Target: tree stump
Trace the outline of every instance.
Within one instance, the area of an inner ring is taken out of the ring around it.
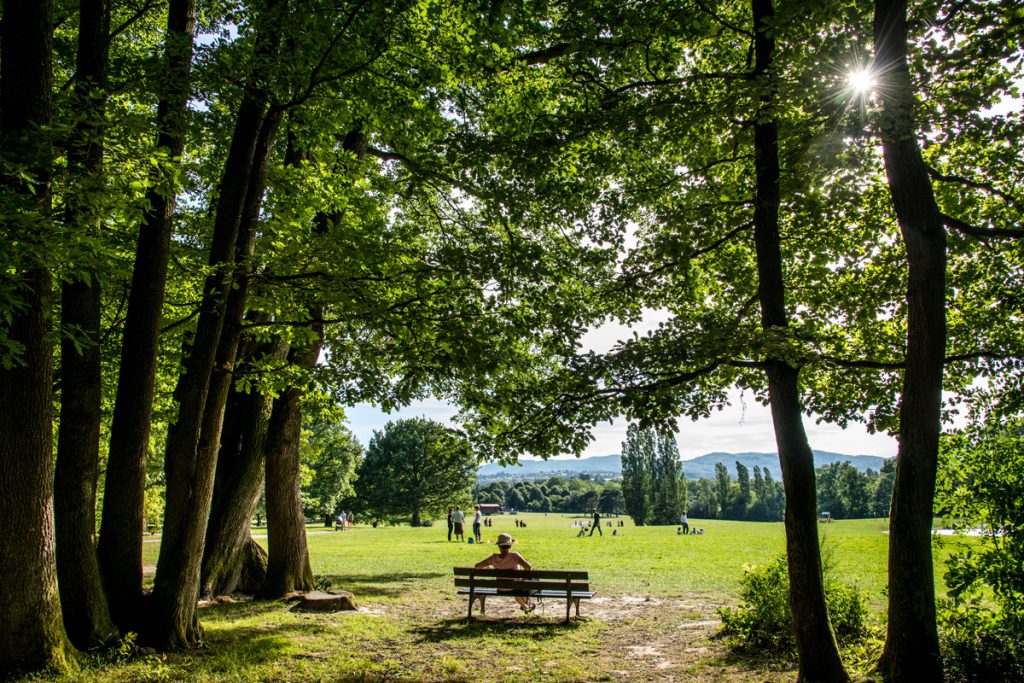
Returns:
[[[337,611],[354,610],[358,609],[352,593],[345,591],[313,591],[302,596],[295,608],[300,611],[330,612]]]

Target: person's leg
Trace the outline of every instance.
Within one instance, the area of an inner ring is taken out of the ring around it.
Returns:
[[[530,614],[535,607],[534,603],[527,597],[517,596],[515,598],[520,607],[526,614]]]

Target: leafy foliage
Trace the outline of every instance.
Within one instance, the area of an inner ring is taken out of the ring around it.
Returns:
[[[722,620],[722,632],[744,648],[796,654],[789,598],[789,580],[785,557],[780,557],[767,564],[745,568],[741,592],[743,603],[739,608],[720,608],[718,613]],[[856,586],[839,583],[831,576],[826,562],[823,568],[826,582],[826,602],[831,623],[838,641],[842,644],[854,642],[864,636],[868,612],[865,598]]]
[[[961,529],[983,529],[981,543],[954,553],[947,562],[945,579],[949,588],[949,598],[940,613],[951,676],[955,680],[984,680],[997,672],[1006,672],[1007,680],[1024,680],[1024,513],[1020,492],[1024,486],[1024,420],[1017,418],[1005,422],[995,419],[969,427],[944,439],[936,503],[938,510],[953,519]],[[991,596],[995,603],[995,610],[986,597]]]
[[[627,431],[627,439],[622,448],[622,491],[627,513],[633,518],[635,524],[669,525],[677,523],[686,501],[686,485],[675,437],[671,432],[660,432],[631,423]]]
[[[440,517],[445,509],[452,506],[468,506],[477,463],[476,458],[462,434],[421,417],[388,423],[383,432],[375,432],[367,449],[366,456],[357,471],[358,478],[355,483],[356,504],[360,511],[372,519],[392,521],[400,519],[410,520],[413,525]]]
[[[306,516],[312,518],[333,516],[339,512],[341,502],[354,494],[353,483],[356,470],[363,458],[363,449],[350,431],[342,423],[321,417],[312,421],[308,435],[304,442],[301,465],[311,471],[311,475],[302,487],[303,508]]]

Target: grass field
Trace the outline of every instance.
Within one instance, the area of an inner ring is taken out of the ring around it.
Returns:
[[[692,526],[706,530],[703,536],[677,536],[675,527],[633,527],[629,520],[619,534],[577,538],[571,516],[526,514],[527,528],[515,529],[512,517],[494,516],[494,527],[484,529],[485,546],[447,542],[444,523],[427,528],[358,526],[350,532],[337,532],[312,525],[307,528],[314,575],[334,587],[355,593],[360,611],[320,615],[296,612],[288,602],[224,602],[202,608],[207,648],[193,653],[88,660],[81,674],[70,680],[95,681],[181,680],[194,681],[565,681],[784,681],[796,678],[793,669],[734,656],[717,637],[716,607],[737,604],[743,566],[763,563],[784,552],[783,524],[693,520]],[[465,622],[465,599],[454,594],[451,567],[469,565],[494,551],[493,540],[502,532],[512,533],[518,550],[537,568],[586,569],[599,596],[581,608],[584,619],[563,625],[564,602],[545,604],[531,617],[520,616],[511,600],[490,600],[486,619]],[[826,555],[839,577],[862,588],[876,616],[883,612],[887,539],[884,520],[853,520],[820,526]],[[946,540],[936,551],[936,575],[941,577],[941,559],[955,541]],[[146,565],[154,565],[159,543],[146,543]]]

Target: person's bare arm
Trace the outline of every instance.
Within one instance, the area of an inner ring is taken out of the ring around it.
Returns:
[[[519,563],[522,568],[528,571],[532,569],[532,565],[524,558],[520,554],[519,559]]]
[[[492,566],[492,556],[491,556],[475,564],[474,567],[476,569],[481,569],[486,568]]]

